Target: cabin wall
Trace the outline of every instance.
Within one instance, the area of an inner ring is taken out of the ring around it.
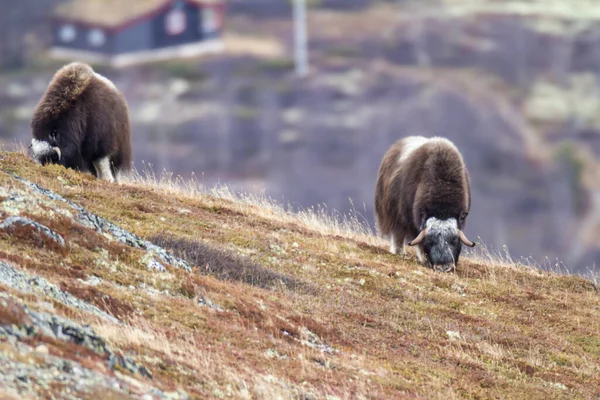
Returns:
[[[115,37],[114,53],[119,54],[131,52],[148,50],[152,48],[153,40],[152,32],[153,32],[152,22],[149,20],[142,20],[135,24],[124,29],[116,34]]]
[[[168,9],[158,15],[151,20],[153,39],[152,48],[161,48],[196,42],[201,40],[200,17],[200,10],[198,6],[183,2],[176,2]],[[175,34],[169,34],[167,28],[167,20],[170,13],[175,9],[180,10],[185,16],[185,28],[181,33]]]
[[[199,33],[202,39],[211,39],[220,37],[223,15],[223,11],[222,7],[214,6],[204,6],[199,10],[201,17],[198,25]]]
[[[108,30],[67,22],[58,22],[53,25],[52,31],[53,35],[53,45],[57,47],[68,48],[77,50],[90,51],[105,54],[113,53],[114,47],[114,35]]]
[[[118,55],[185,45],[219,37],[222,29],[223,7],[207,5],[201,6],[183,1],[178,1],[156,13],[114,30],[110,30],[92,27],[82,24],[67,22],[55,22],[53,29],[53,45],[58,47],[110,55]]]

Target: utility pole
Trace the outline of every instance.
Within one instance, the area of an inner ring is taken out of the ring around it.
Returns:
[[[303,77],[307,75],[308,71],[307,38],[307,27],[306,4],[306,0],[294,0],[294,28],[295,34],[294,38],[295,46],[295,58],[296,72],[299,76]]]

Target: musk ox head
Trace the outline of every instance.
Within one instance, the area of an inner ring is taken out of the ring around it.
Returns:
[[[32,131],[33,137],[29,146],[32,158],[37,162],[43,165],[50,164],[60,164],[68,167],[79,153],[78,139],[74,135],[70,134],[68,126],[63,127],[59,123],[57,127],[48,127],[46,124],[36,123],[32,125]]]
[[[428,263],[430,267],[441,270],[445,272],[452,270],[457,264],[462,248],[462,243],[470,247],[474,247],[475,243],[470,241],[464,234],[459,227],[463,225],[466,214],[459,216],[458,222],[456,218],[442,219],[438,219],[434,217],[426,219],[424,226],[419,234],[415,239],[408,243],[409,246],[419,246],[419,252],[424,262]]]
[[[60,163],[62,158],[62,152],[60,148],[59,144],[55,135],[51,134],[47,140],[40,140],[33,138],[29,147],[30,147],[33,159],[39,163],[43,165],[51,163]]]

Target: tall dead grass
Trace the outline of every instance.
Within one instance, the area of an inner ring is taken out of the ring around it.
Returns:
[[[341,213],[336,210],[329,210],[325,205],[296,210],[264,194],[256,194],[234,190],[224,183],[209,187],[199,181],[193,173],[189,180],[166,171],[157,176],[150,165],[145,165],[143,171],[135,171],[123,183],[193,199],[204,198],[220,199],[228,201],[240,212],[283,223],[296,223],[324,236],[336,236],[359,241],[378,247],[388,247],[388,242],[375,234],[374,230],[360,213],[356,212]],[[569,270],[563,262],[558,259],[552,260],[548,258],[541,261],[528,257],[513,258],[506,245],[498,249],[489,248],[478,236],[477,246],[472,249],[464,248],[463,257],[486,266],[491,277],[495,268],[516,268],[528,270],[534,273],[548,272],[558,274],[569,274]],[[588,279],[594,282],[599,280],[597,275],[590,272]]]
[[[335,236],[361,241],[374,246],[383,246],[387,243],[382,239],[376,236],[364,217],[355,211],[346,213],[341,213],[336,210],[329,210],[325,205],[295,210],[290,204],[286,206],[267,195],[236,191],[224,184],[219,184],[212,187],[208,187],[202,183],[193,174],[189,180],[165,171],[157,176],[150,166],[141,171],[135,171],[127,178],[122,181],[126,184],[162,191],[166,193],[195,199],[208,197],[230,201],[239,211],[283,223],[297,223],[322,235]]]

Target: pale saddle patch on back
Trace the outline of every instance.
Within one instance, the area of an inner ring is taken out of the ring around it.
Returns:
[[[116,86],[115,85],[111,80],[96,72],[95,71],[95,76],[107,86],[111,89],[116,90],[117,90]]]
[[[92,161],[97,174],[100,179],[106,180],[110,182],[114,182],[115,180],[112,173],[110,166],[110,161],[109,157],[105,157]]]
[[[420,136],[409,136],[404,139],[404,145],[401,153],[398,159],[398,162],[402,162],[408,158],[409,158],[412,153],[424,144],[428,142],[430,139]]]
[[[428,138],[421,136],[410,136],[403,139],[404,145],[401,153],[398,159],[399,162],[402,162],[410,157],[411,154],[422,146],[429,143],[438,143],[453,148],[458,154],[458,150],[454,144],[449,140],[445,138],[436,136]]]

